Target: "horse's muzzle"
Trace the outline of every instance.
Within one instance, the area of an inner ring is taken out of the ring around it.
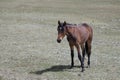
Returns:
[[[57,42],[60,43],[61,41],[61,39],[57,39]]]

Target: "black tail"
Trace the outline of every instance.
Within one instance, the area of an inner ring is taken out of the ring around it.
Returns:
[[[88,46],[87,41],[85,44],[85,49],[87,55],[88,53]]]

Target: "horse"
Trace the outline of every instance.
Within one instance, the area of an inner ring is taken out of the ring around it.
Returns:
[[[87,61],[88,66],[86,67],[90,67],[90,61],[91,51],[91,47],[93,35],[93,30],[91,26],[90,27],[87,23],[77,24],[79,25],[75,24],[70,24],[65,22],[67,21],[62,22],[58,21],[58,25],[57,29],[58,33],[57,42],[60,43],[65,36],[67,36],[67,40],[69,44],[71,52],[71,64],[70,68],[73,68],[74,66],[74,47],[76,47],[78,55],[78,58],[81,64],[80,66],[82,67],[81,73],[82,71],[83,73],[85,69],[84,68],[84,64],[85,54],[87,54],[88,58],[88,63]],[[82,50],[82,54],[81,55],[80,49]]]

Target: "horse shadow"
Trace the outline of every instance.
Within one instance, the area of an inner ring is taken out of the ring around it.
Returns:
[[[31,72],[29,73],[34,74],[42,75],[43,73],[50,72],[56,72],[65,71],[69,69],[71,69],[70,65],[53,65],[55,66],[50,66],[52,67],[48,68],[42,70]],[[79,68],[81,67],[79,66],[73,66]]]

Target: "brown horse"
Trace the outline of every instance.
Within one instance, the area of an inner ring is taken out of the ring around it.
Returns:
[[[62,24],[59,20],[58,22],[58,26],[57,31],[58,29],[58,35],[57,42],[60,43],[66,34],[67,38],[67,40],[68,40],[71,51],[71,68],[74,67],[74,45],[77,49],[78,55],[78,57],[81,63],[82,71],[83,73],[84,69],[84,62],[85,54],[87,54],[88,58],[88,67],[90,67],[90,62],[91,48],[92,39],[93,35],[93,31],[92,29],[88,24],[84,23],[80,25],[73,24],[69,24],[64,21]],[[80,46],[82,50],[82,55],[81,57],[80,50]]]

